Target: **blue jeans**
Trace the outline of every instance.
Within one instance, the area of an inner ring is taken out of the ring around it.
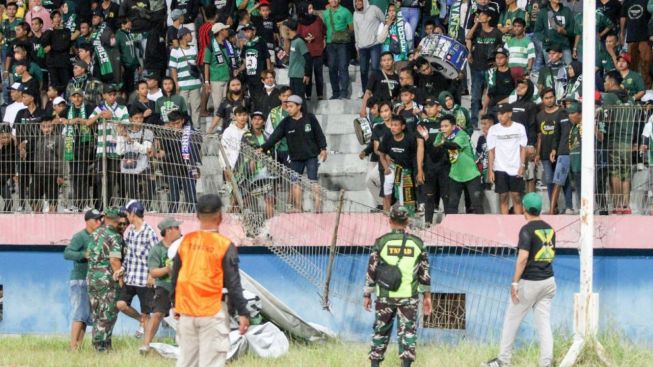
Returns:
[[[190,204],[189,212],[195,212],[195,205],[197,201],[196,194],[196,180],[189,177],[168,177],[169,193],[169,197],[170,213],[177,213],[179,209],[180,192],[183,190],[185,198],[185,203]]]
[[[329,43],[327,47],[328,58],[329,76],[333,92],[333,96],[337,98],[347,98],[348,96],[349,83],[350,83],[348,70],[349,60],[347,49],[348,45],[346,44]]]
[[[380,61],[381,45],[379,44],[366,48],[362,48],[358,49],[360,61],[360,68],[362,87],[362,92],[365,93],[366,88],[370,71],[369,67],[371,62],[371,71],[379,70],[380,66]]]
[[[536,35],[532,33],[528,35],[529,39],[533,42],[535,49],[535,59],[533,65],[533,71],[538,72],[545,63],[547,57],[544,52],[542,42],[538,40],[535,36]]]
[[[420,12],[420,8],[401,7],[400,10],[403,16],[405,21],[409,23],[414,33],[417,33],[417,27],[419,23]]]
[[[486,81],[485,80],[485,70],[481,70],[471,69],[471,85],[472,89],[471,94],[471,120],[470,122],[472,127],[477,128],[478,124],[479,115],[481,108],[481,103],[483,91],[485,88]]]
[[[549,160],[541,160],[543,170],[542,175],[542,183],[547,186],[547,191],[549,200],[551,200],[553,189],[553,180],[554,168],[553,163]]]
[[[92,325],[91,312],[90,307],[91,307],[88,293],[88,289],[86,280],[70,280],[70,293],[69,298],[71,306],[71,320],[81,322],[87,325]]]

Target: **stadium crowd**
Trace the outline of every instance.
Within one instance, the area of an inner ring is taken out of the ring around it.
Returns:
[[[219,132],[236,144],[225,144],[234,169],[241,141],[272,152],[278,161],[317,182],[319,161],[327,158],[326,140],[307,100],[361,99],[360,118],[369,124],[370,135],[360,158],[370,157],[369,183],[383,210],[398,200],[413,213],[424,213],[429,223],[441,200],[445,213],[458,213],[461,196],[467,213],[483,213],[485,193],[493,188],[500,197],[500,213],[521,213],[520,196],[544,186],[552,203],[550,213],[575,213],[572,192],[580,188],[580,109],[582,74],[582,2],[553,0],[367,1],[211,0],[40,0],[0,2],[2,57],[3,108],[0,129],[0,189],[5,211],[44,211],[43,199],[56,212],[59,189],[68,179],[72,196],[68,211],[103,207],[101,196],[112,195],[128,200],[137,197],[148,203],[162,188],[168,191],[168,212],[180,212],[181,195],[193,209],[202,158],[201,147],[205,134]],[[603,107],[604,118],[597,118],[597,202],[601,213],[628,214],[634,166],[647,160],[651,124],[644,125],[653,99],[651,89],[651,6],[644,0],[597,0],[597,51],[595,101]],[[352,90],[349,65],[359,65],[362,90]],[[277,86],[275,69],[287,68],[289,86]],[[332,94],[327,96],[322,70],[326,63]],[[466,63],[453,65],[447,56],[466,56]],[[621,106],[645,113],[610,113]],[[9,198],[17,190],[20,201],[15,207]],[[562,192],[566,210],[555,206]],[[464,95],[470,95],[470,108],[463,106]],[[155,170],[163,173],[164,180],[154,179]],[[298,128],[306,129],[304,134],[294,135]]]

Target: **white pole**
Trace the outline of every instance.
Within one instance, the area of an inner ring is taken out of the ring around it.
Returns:
[[[587,294],[592,294],[592,263],[594,243],[594,174],[595,170],[594,161],[594,131],[596,123],[594,117],[594,91],[595,84],[594,65],[596,65],[596,2],[592,0],[585,0],[583,12],[583,66],[583,105],[582,138],[581,184],[580,231],[580,293]]]
[[[582,138],[581,189],[580,234],[581,239],[580,250],[580,294],[587,302],[587,297],[591,297],[592,292],[593,274],[594,211],[595,163],[595,105],[594,101],[595,83],[596,48],[597,37],[596,28],[596,5],[595,0],[584,0],[583,17],[583,48],[582,61],[585,66],[583,75],[582,92],[583,99],[582,108]],[[594,312],[591,301],[585,304],[589,306],[585,314],[585,330],[578,330],[585,336],[595,335],[596,330],[591,321]]]
[[[584,68],[582,84],[582,146],[581,179],[580,242],[580,292],[575,295],[574,310],[574,342],[559,366],[564,367],[573,366],[585,346],[596,340],[596,336],[598,320],[598,295],[593,294],[593,260],[594,214],[595,156],[595,105],[594,101],[595,85],[596,46],[597,39],[595,14],[596,10],[596,5],[595,0],[583,0],[583,19],[582,30],[583,48],[582,61]]]

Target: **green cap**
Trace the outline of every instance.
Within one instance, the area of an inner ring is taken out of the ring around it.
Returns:
[[[566,109],[567,113],[581,113],[582,108],[580,104],[577,102],[570,102],[567,107]]]
[[[540,195],[535,193],[527,193],[523,198],[522,203],[525,210],[529,213],[535,215],[539,215],[541,211],[542,207],[542,199]]]
[[[156,226],[162,231],[168,229],[168,228],[177,227],[183,223],[184,222],[176,220],[174,217],[166,217]]]
[[[408,217],[409,213],[406,207],[398,205],[396,205],[391,208],[390,215],[389,215],[391,220],[397,223],[404,223],[408,221]]]
[[[111,207],[109,208],[108,208],[104,211],[105,217],[110,218],[118,218],[123,216],[122,212],[121,212],[120,208],[116,207]]]

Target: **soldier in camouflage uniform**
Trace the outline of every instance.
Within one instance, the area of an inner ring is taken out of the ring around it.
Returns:
[[[92,318],[94,322],[92,332],[92,343],[97,351],[104,352],[111,349],[111,341],[112,331],[118,316],[116,305],[118,300],[119,290],[123,282],[122,277],[124,273],[121,269],[123,255],[124,243],[121,233],[120,222],[124,215],[116,208],[110,208],[105,213],[105,224],[92,233],[92,239],[88,246],[88,271],[87,275],[88,291],[91,304]]]
[[[369,260],[364,291],[364,307],[367,311],[371,311],[371,293],[376,292],[374,332],[369,355],[372,367],[379,366],[384,357],[390,337],[395,317],[398,316],[398,328],[397,332],[400,357],[402,361],[402,367],[410,366],[415,359],[416,334],[419,298],[418,294],[423,292],[423,312],[427,315],[431,313],[430,276],[428,254],[421,239],[416,236],[404,233],[408,220],[408,210],[402,206],[394,206],[390,213],[390,223],[391,231],[377,239],[372,249]],[[402,275],[401,284],[396,291],[391,291],[380,286],[376,282],[378,265],[382,261],[390,265],[397,265]],[[401,260],[399,257],[404,239],[405,243]]]

